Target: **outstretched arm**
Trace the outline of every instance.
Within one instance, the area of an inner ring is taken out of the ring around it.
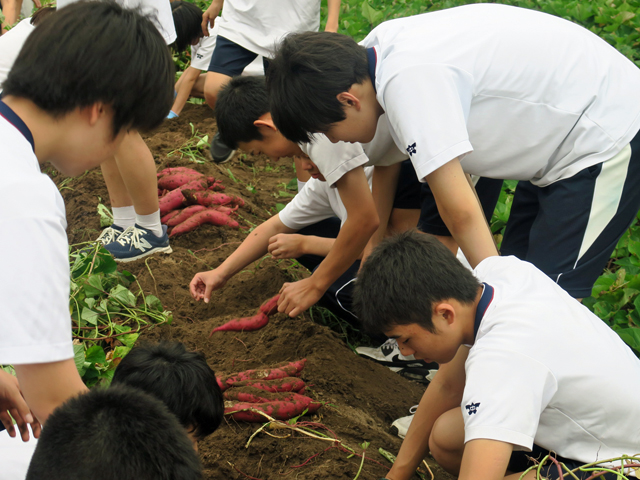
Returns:
[[[296,231],[285,226],[277,214],[254,229],[236,250],[217,268],[210,271],[197,273],[190,283],[190,291],[193,298],[197,300],[203,300],[208,304],[212,292],[224,286],[229,279],[248,265],[262,257],[267,253],[270,238],[280,233],[292,233]]]
[[[332,249],[315,271],[312,276],[294,283],[285,283],[280,292],[279,306],[278,311],[284,312],[293,317],[306,310],[318,301],[329,287],[359,256],[372,235],[378,227],[378,219],[373,199],[363,167],[358,167],[346,173],[336,183],[342,201],[347,211],[347,219],[340,230]]]
[[[201,72],[200,70],[189,66],[182,74],[175,86],[177,93],[174,103],[171,110],[175,115],[179,115],[184,107],[191,94],[192,89],[199,77]]]
[[[339,17],[341,2],[341,0],[327,0],[328,13],[326,22],[325,31],[330,32],[337,32],[338,28]]]
[[[456,158],[436,170],[426,177],[428,183],[434,196],[440,215],[455,240],[464,253],[472,268],[476,267],[485,258],[499,255],[479,202],[463,171],[458,159]]]
[[[303,255],[313,255],[326,257],[335,243],[335,239],[310,235],[292,234],[279,234],[272,237],[269,241],[269,252],[274,258],[279,259],[298,258]]]

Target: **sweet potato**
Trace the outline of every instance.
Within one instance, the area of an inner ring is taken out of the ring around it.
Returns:
[[[177,210],[178,214],[171,217],[164,223],[169,226],[176,226],[185,221],[192,216],[197,213],[205,209],[206,207],[199,205],[192,205],[181,210]],[[168,214],[167,217],[170,215],[172,214]]]
[[[297,376],[304,367],[306,359],[304,359],[294,362],[284,362],[271,368],[248,370],[227,377],[223,377],[223,382],[228,385],[232,385],[237,382],[249,380],[270,380],[280,378]]]
[[[209,337],[215,332],[222,331],[254,331],[263,328],[267,324],[269,320],[268,316],[261,312],[260,312],[252,317],[236,318],[220,326],[213,329],[210,334]]]
[[[218,191],[226,190],[224,184],[223,186],[220,180],[215,180],[215,182],[210,185],[209,190]]]
[[[168,193],[161,198],[159,200],[160,215],[164,216],[170,212],[182,206],[184,202],[184,198],[181,191],[177,189]]]
[[[278,420],[286,420],[300,415],[307,409],[312,400],[307,397],[299,396],[302,398],[291,401],[277,401],[261,403],[253,403],[225,401],[225,409],[224,414],[232,416],[236,420],[255,423],[256,422],[264,423],[268,420],[258,413],[250,410],[259,410]]]
[[[198,173],[175,173],[163,176],[158,179],[158,187],[171,190],[178,188],[194,180],[201,180],[206,181],[206,177],[202,174]],[[205,188],[209,187],[207,185]]]
[[[207,223],[220,226],[227,226],[236,229],[240,228],[238,222],[232,219],[227,215],[212,209],[205,209],[205,210],[195,214],[175,227],[174,228],[169,236],[174,236],[186,233],[193,230],[202,224]]]
[[[266,315],[270,316],[277,313],[278,306],[278,302],[280,295],[278,294],[268,300],[260,306],[260,311]]]
[[[233,215],[237,215],[236,212],[238,208],[238,206],[233,207],[229,207],[217,205],[213,206],[207,208],[209,208],[226,214],[230,216]]]
[[[193,169],[186,167],[173,167],[169,168],[166,168],[156,174],[158,178],[169,174],[180,173],[186,173],[196,174],[200,173],[198,172]]]
[[[168,221],[182,213],[185,209],[178,209],[170,212],[165,215],[161,218],[161,223],[166,224],[167,224]]]
[[[206,206],[219,205],[235,205],[244,206],[244,202],[241,198],[218,193],[191,191],[186,189],[182,192],[188,204],[198,204]]]
[[[305,389],[305,384],[303,380],[297,377],[285,377],[281,378],[268,380],[249,380],[232,383],[233,388],[251,387],[269,392],[301,392]],[[221,380],[219,381],[223,384],[225,390],[230,387]]]
[[[224,399],[234,401],[250,403],[261,403],[277,401],[295,401],[296,399],[301,400],[297,397],[308,398],[293,392],[269,392],[253,387],[245,387],[239,388],[235,387],[225,391],[223,395]]]

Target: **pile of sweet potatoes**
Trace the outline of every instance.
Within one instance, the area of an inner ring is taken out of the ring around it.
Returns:
[[[235,229],[239,228],[238,222],[231,218],[239,206],[244,206],[244,202],[241,198],[215,192],[225,189],[221,182],[212,177],[208,177],[192,169],[185,167],[177,167],[173,168],[167,168],[158,173],[158,190],[161,219],[169,228],[169,236],[176,236],[193,230],[203,223],[208,223],[220,226],[228,226]]]
[[[277,420],[287,420],[301,415],[305,412],[311,414],[316,412],[323,404],[304,395],[305,385],[304,381],[298,378],[305,365],[306,358],[295,362],[286,362],[270,368],[250,370],[218,378],[219,385],[222,390],[225,401],[225,414],[238,421],[253,422],[266,422],[268,418],[257,412],[262,412]]]

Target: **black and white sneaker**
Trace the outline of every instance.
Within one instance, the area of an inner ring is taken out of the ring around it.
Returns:
[[[233,156],[236,150],[233,149],[224,144],[220,138],[219,131],[214,136],[211,142],[210,151],[213,161],[218,164],[222,164],[228,162]]]
[[[415,405],[409,409],[410,415],[396,419],[392,424],[390,429],[392,434],[396,435],[401,438],[404,439],[412,421],[415,413],[419,405]]]
[[[395,339],[389,339],[378,348],[370,347],[357,347],[356,352],[360,355],[371,359],[389,368],[393,371],[409,379],[427,384],[431,381],[438,367],[437,363],[427,363],[422,360],[415,359],[414,355],[406,356],[402,355]]]

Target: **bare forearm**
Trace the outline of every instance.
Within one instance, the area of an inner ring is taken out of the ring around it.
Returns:
[[[281,222],[278,215],[276,215],[254,229],[246,238],[242,243],[218,268],[225,276],[228,280],[248,265],[264,256],[268,250],[269,239],[273,236],[282,233],[291,233],[295,231],[288,228]]]
[[[174,103],[171,109],[174,113],[179,114],[184,107],[191,94],[192,89],[200,74],[200,70],[196,69],[192,67],[188,67],[183,73],[177,85],[177,95],[174,101]]]
[[[303,246],[304,254],[311,255],[315,255],[319,256],[326,257],[333,246],[335,242],[335,238],[327,238],[315,236],[305,236],[303,242]]]
[[[86,387],[80,378],[73,359],[42,364],[20,365],[15,365],[16,374],[24,397],[31,410],[39,421],[44,424],[49,415],[60,405],[70,398],[87,391]]]
[[[372,193],[376,209],[380,222],[378,229],[371,238],[368,248],[370,250],[379,244],[386,235],[395,195],[400,171],[400,163],[394,165],[381,167],[375,166],[372,181]]]
[[[327,0],[327,7],[328,12],[326,25],[324,31],[337,32],[339,19],[340,8],[341,4],[341,0]]]

